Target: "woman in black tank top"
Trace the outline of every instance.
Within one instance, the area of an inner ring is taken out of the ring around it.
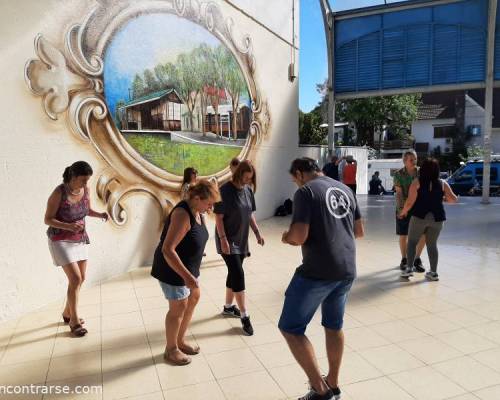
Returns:
[[[427,272],[425,276],[428,280],[435,281],[439,280],[437,272],[438,254],[437,241],[446,217],[443,201],[445,201],[453,203],[457,201],[457,197],[453,192],[447,182],[443,181],[439,178],[440,171],[437,159],[428,159],[423,162],[419,172],[419,178],[414,180],[410,187],[408,198],[405,203],[404,207],[399,216],[401,218],[406,217],[411,210],[411,216],[408,235],[407,253],[408,265],[407,269],[401,273],[401,278],[407,279],[413,275],[412,266],[414,261],[417,244],[421,236],[425,235],[427,249],[431,270]]]
[[[164,355],[164,359],[178,365],[190,364],[191,360],[187,355],[194,355],[199,353],[199,347],[187,344],[185,340],[185,335],[193,314],[195,307],[199,300],[200,294],[198,279],[202,257],[208,237],[208,232],[202,214],[212,208],[214,202],[219,201],[219,194],[215,184],[203,180],[189,188],[187,200],[183,200],[174,207],[167,219],[157,248],[155,252],[151,275],[159,280],[162,289],[169,303],[169,310],[165,318],[166,334],[166,347]]]

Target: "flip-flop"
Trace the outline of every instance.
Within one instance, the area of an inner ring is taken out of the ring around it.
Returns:
[[[182,352],[178,349],[175,349],[170,351],[170,353],[167,349],[164,354],[164,360],[178,366],[182,366],[187,365],[191,363],[191,358],[186,356],[180,359],[176,359],[172,357],[172,353],[178,352]]]
[[[195,355],[199,354],[200,350],[200,347],[197,345],[193,345],[195,346],[187,346],[189,347],[183,346],[179,346],[179,349],[184,353],[188,355]]]
[[[62,317],[65,324],[69,324],[70,320],[70,318],[66,317],[63,315]],[[79,320],[80,324],[84,324],[85,323],[84,319],[80,318]]]
[[[70,326],[70,329],[74,336],[78,337],[82,337],[86,335],[88,333],[87,329],[83,328],[81,324],[77,324],[73,326]]]

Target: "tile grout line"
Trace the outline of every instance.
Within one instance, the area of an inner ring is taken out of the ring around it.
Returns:
[[[266,372],[267,374],[285,396],[285,399],[289,398],[289,397],[284,389],[274,377],[264,364],[257,355],[252,348],[250,345],[248,346],[251,352],[258,361],[262,366]],[[277,342],[271,342],[271,344],[274,343],[279,343]],[[277,325],[276,324],[276,329],[278,329]],[[266,344],[270,344],[268,343],[264,343],[264,345]]]
[[[159,375],[158,369],[156,368],[157,364],[155,358],[149,336],[147,333],[146,326],[144,319],[142,307],[141,309],[140,305],[139,300],[136,289],[135,283],[133,277],[130,273],[131,272],[127,272],[132,282],[132,286],[135,294],[135,299],[137,302],[139,306],[139,310],[141,317],[142,323],[142,327],[145,331],[149,349],[150,349],[151,356],[157,379],[161,393],[163,399],[166,400],[164,392]]]
[[[223,396],[226,400],[232,400],[227,397],[227,396],[221,385],[221,384],[215,374],[212,367],[209,362],[207,357],[208,355],[203,352],[201,352],[201,354],[206,362],[209,369],[214,378],[216,383],[220,390]],[[192,334],[196,341],[197,342],[196,336],[193,332]]]
[[[20,321],[22,317],[18,317],[20,318],[17,318],[11,333],[9,336],[9,338],[4,348],[0,358],[0,365],[2,365],[1,363],[10,344],[14,336]]]
[[[50,355],[49,359],[49,363],[47,368],[46,377],[45,375],[44,385],[48,384],[47,383],[51,365],[52,365],[52,359],[54,355],[55,345],[56,340],[59,333],[59,330],[61,326],[61,322],[59,322],[57,328],[54,338]],[[45,394],[42,395],[42,400],[46,399],[45,398]]]

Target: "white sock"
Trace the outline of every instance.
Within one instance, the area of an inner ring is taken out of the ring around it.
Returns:
[[[241,318],[249,317],[249,314],[246,310],[245,312],[241,312]]]
[[[223,307],[227,308],[231,308],[234,306],[231,304],[225,304],[225,306]]]

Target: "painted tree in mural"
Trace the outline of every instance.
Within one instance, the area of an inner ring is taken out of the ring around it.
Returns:
[[[179,54],[174,63],[170,62],[157,64],[153,69],[146,69],[140,74],[136,74],[132,83],[133,97],[136,98],[159,90],[174,88],[187,109],[188,119],[187,129],[195,131],[194,116],[196,106],[199,102],[201,118],[201,131],[206,137],[206,128],[205,124],[208,105],[211,104],[215,115],[216,134],[222,136],[220,121],[219,108],[221,99],[225,98],[225,92],[230,96],[232,111],[231,130],[235,139],[237,138],[238,124],[238,109],[241,96],[246,91],[246,83],[238,63],[230,51],[222,45],[213,48],[203,42],[191,51]]]
[[[206,135],[206,127],[205,123],[206,119],[209,96],[207,89],[207,84],[210,80],[210,76],[212,72],[212,65],[213,59],[212,48],[205,44],[202,44],[191,52],[195,67],[198,72],[197,75],[198,79],[196,83],[200,102],[201,120],[201,129],[204,137]]]
[[[160,90],[175,87],[176,82],[175,81],[175,74],[176,76],[175,66],[171,63],[165,63],[163,64],[157,64],[154,68],[154,72],[156,79],[159,83],[160,87]]]
[[[226,83],[226,89],[231,99],[232,109],[232,131],[235,140],[237,137],[237,128],[238,126],[237,122],[238,108],[241,94],[246,90],[246,84],[237,61],[229,51],[226,52],[223,59],[223,66],[222,70],[224,74],[224,79]]]
[[[123,99],[119,99],[121,100],[118,100],[115,106],[114,120],[117,127],[120,131],[122,128],[122,123],[121,123],[123,116],[123,114],[125,111],[123,107],[125,106],[125,102]]]
[[[133,81],[132,86],[132,97],[135,98],[142,96],[145,93],[146,89],[143,78],[138,74],[136,74]]]
[[[176,66],[176,87],[178,90],[179,95],[181,95],[182,99],[188,110],[189,129],[194,132],[194,111],[199,91],[199,78],[197,74],[196,64],[190,54],[183,53],[178,56]]]
[[[209,80],[206,82],[210,90],[210,96],[209,96],[212,107],[214,111],[216,127],[216,135],[222,136],[220,124],[219,107],[221,98],[220,94],[225,91],[225,83],[223,69],[223,65],[227,49],[221,45],[220,45],[211,51],[211,58]]]
[[[160,84],[158,80],[156,79],[155,75],[150,69],[146,69],[143,74],[144,76],[144,82],[148,92],[152,92],[157,91],[160,89]]]

